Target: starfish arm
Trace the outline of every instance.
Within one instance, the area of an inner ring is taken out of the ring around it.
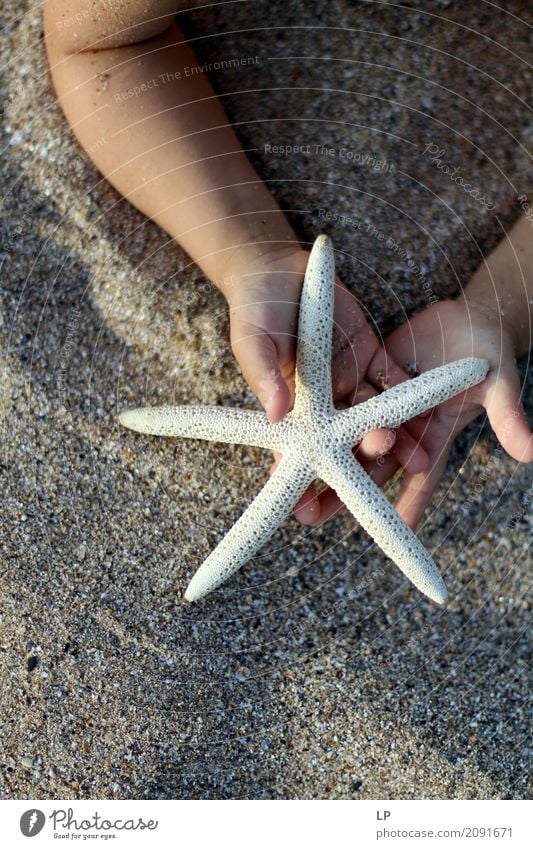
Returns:
[[[317,468],[318,475],[333,488],[352,514],[380,547],[396,564],[419,590],[434,601],[440,604],[446,600],[447,594],[443,580],[433,561],[415,534],[402,520],[379,488],[356,461],[349,447],[338,446],[322,457]]]
[[[481,382],[488,372],[489,364],[487,360],[479,358],[465,358],[431,370],[411,380],[404,382],[365,402],[337,413],[334,417],[335,432],[340,439],[355,442],[359,441],[369,430],[380,427],[394,428],[463,391]]]
[[[323,235],[316,239],[310,255],[306,271],[300,300],[297,347],[295,412],[304,414],[326,412],[332,411],[331,377],[332,335],[335,280],[335,270],[333,246],[330,239]]]
[[[212,406],[161,406],[127,410],[119,415],[119,420],[124,426],[141,433],[164,436],[177,436],[236,444],[243,444],[275,450],[282,450],[285,444],[284,435],[289,427],[288,423],[271,424],[263,413],[259,412]]]
[[[314,477],[314,472],[295,455],[287,454],[282,457],[276,470],[256,497],[239,519],[204,562],[191,580],[184,596],[189,601],[196,601],[224,582],[252,557],[255,553],[271,536],[291,510]]]

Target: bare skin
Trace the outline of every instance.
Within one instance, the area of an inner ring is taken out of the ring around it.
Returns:
[[[466,425],[485,411],[501,445],[510,456],[521,462],[533,462],[533,439],[521,403],[519,378],[515,358],[528,353],[532,343],[533,280],[533,225],[523,216],[497,247],[479,267],[460,297],[429,306],[386,338],[386,347],[399,363],[416,363],[418,370],[423,371],[463,357],[478,356],[489,360],[491,369],[487,380],[465,393],[438,406],[425,421],[413,420],[409,425],[409,431],[425,447],[430,459],[427,468],[418,473],[405,473],[396,507],[406,522],[413,528],[418,524],[444,471],[453,440]],[[319,520],[324,521],[339,509],[339,500],[329,489],[320,495]]]
[[[95,0],[89,8],[82,0],[47,0],[44,5],[45,37],[54,87],[66,116],[77,137],[100,171],[127,199],[173,236],[228,299],[232,348],[245,377],[273,422],[281,420],[292,405],[298,302],[308,255],[270,192],[250,164],[214,92],[174,20],[174,14],[189,5],[171,0]],[[358,303],[338,279],[336,292],[333,373],[335,402],[340,406],[366,399],[383,388],[382,374],[391,387],[409,376],[400,365],[412,361],[405,338],[393,334],[385,347],[369,326]],[[383,430],[370,433],[357,448],[358,458],[379,483],[384,483],[402,465],[411,484],[398,509],[407,520],[420,510],[411,506],[416,486],[439,480],[429,460],[434,454],[433,424],[417,420],[393,434]],[[317,523],[339,508],[329,492],[317,499],[312,487],[297,505],[296,514],[304,522]],[[524,424],[513,426],[507,450],[523,443]],[[465,355],[450,342],[445,350],[448,360]],[[416,352],[423,350],[423,333],[417,329]],[[484,285],[476,295],[485,303]]]

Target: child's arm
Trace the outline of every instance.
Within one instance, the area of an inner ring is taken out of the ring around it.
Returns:
[[[59,101],[78,139],[104,176],[132,203],[171,234],[219,288],[226,290],[225,271],[229,259],[235,258],[237,245],[243,246],[238,253],[242,264],[253,262],[266,252],[293,249],[298,243],[292,229],[274,199],[245,156],[213,90],[173,18],[178,9],[191,4],[170,0],[98,0],[89,5],[81,0],[48,0],[45,4],[45,36],[52,76]]]
[[[396,505],[397,510],[413,528],[418,523],[444,471],[454,437],[485,409],[495,433],[503,448],[517,461],[533,462],[533,438],[521,405],[520,384],[515,358],[526,354],[532,346],[533,322],[533,225],[523,216],[476,271],[460,297],[431,305],[395,331],[385,340],[386,348],[400,365],[413,364],[422,372],[450,361],[469,356],[486,357],[490,362],[491,370],[486,380],[466,393],[437,407],[426,421],[416,419],[408,425],[409,432],[422,443],[430,458],[429,466],[421,473],[405,475]],[[321,520],[327,519],[339,505],[331,490],[321,496]]]
[[[247,159],[209,83],[173,18],[183,3],[172,0],[95,0],[89,6],[81,0],[46,0],[45,5],[45,36],[51,70],[57,95],[74,132],[101,172],[126,198],[172,235],[223,293],[229,302],[232,348],[248,382],[264,406],[271,421],[279,421],[291,407],[295,361],[295,339],[299,298],[307,257],[282,211]],[[334,400],[349,403],[377,394],[382,374],[386,374],[391,385],[407,377],[385,352],[356,302],[338,280],[333,368]],[[404,430],[399,429],[395,445],[386,430],[367,435],[359,448],[359,458],[371,467],[377,454],[392,449],[391,465],[376,468],[376,480],[383,483],[399,463],[414,472],[426,464],[426,454]],[[311,500],[309,508],[296,511],[300,518],[315,519],[316,508]]]

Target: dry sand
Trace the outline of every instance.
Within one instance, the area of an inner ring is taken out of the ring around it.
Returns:
[[[1,342],[2,513],[0,622],[1,790],[3,798],[522,798],[527,795],[527,554],[532,476],[501,452],[488,425],[476,421],[458,439],[445,476],[419,533],[446,575],[452,601],[441,610],[414,591],[346,515],[312,531],[291,520],[236,578],[198,606],[183,606],[181,594],[197,566],[263,483],[269,458],[253,449],[144,438],[118,428],[115,411],[137,402],[197,401],[255,405],[229,353],[225,304],[178,247],[104,183],[76,144],[54,99],[45,63],[40,13],[35,3],[4,3],[3,66]],[[340,266],[344,279],[384,331],[427,303],[428,294],[401,257],[380,240],[333,220],[325,226],[318,210],[356,217],[396,240],[421,268],[437,298],[456,292],[518,214],[517,194],[533,192],[526,148],[532,137],[522,99],[531,93],[526,2],[506,2],[507,15],[489,4],[411,3],[412,9],[349,2],[320,4],[277,1],[224,5],[185,16],[183,23],[203,63],[258,55],[258,63],[212,72],[219,92],[234,92],[224,102],[255,162],[306,241],[325,228],[340,249],[357,254]],[[489,212],[431,164],[423,146],[434,142],[496,206]],[[265,144],[311,144],[311,153],[283,156],[265,153]],[[393,170],[357,164],[365,154],[393,164]],[[338,158],[341,146],[353,151],[352,161]],[[334,156],[315,152],[314,144],[335,149]],[[201,33],[235,33],[201,40]]]

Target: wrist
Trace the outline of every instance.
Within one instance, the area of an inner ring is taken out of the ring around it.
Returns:
[[[237,281],[243,279],[247,276],[258,273],[277,260],[290,255],[300,250],[300,244],[293,234],[290,239],[273,240],[272,238],[250,241],[245,241],[233,247],[226,255],[220,265],[218,286],[223,292],[231,290]]]
[[[520,357],[531,348],[532,326],[533,267],[533,241],[531,237],[530,223],[522,216],[474,273],[463,294],[466,303],[470,304],[507,335],[513,346],[515,356]]]
[[[238,281],[244,280],[246,276],[256,273],[275,258],[281,258],[301,249],[298,239],[288,224],[284,226],[267,227],[269,217],[264,215],[255,227],[253,221],[248,220],[245,229],[227,220],[216,232],[202,228],[201,239],[196,238],[194,245],[189,243],[177,234],[175,237],[216,287],[227,297]],[[210,250],[205,250],[207,244]]]
[[[298,240],[286,217],[264,184],[258,180],[246,180],[249,175],[239,172],[225,175],[224,179],[232,181],[232,185],[210,193],[210,201],[207,206],[204,200],[188,207],[189,219],[197,222],[195,227],[182,237],[176,232],[176,237],[213,283],[225,294],[232,276],[246,273],[248,269],[259,267],[264,257],[292,250],[298,245]]]
[[[467,312],[482,316],[485,321],[493,326],[495,331],[508,339],[515,357],[520,357],[530,349],[531,341],[530,305],[522,299],[517,298],[514,294],[496,293],[493,287],[479,285],[479,280],[473,279],[472,283],[468,285],[458,300],[464,307]]]
[[[306,256],[295,234],[291,232],[284,237],[280,233],[276,239],[271,236],[255,240],[243,241],[232,248],[221,262],[217,279],[215,283],[230,304],[232,300],[239,299],[246,291],[252,289],[257,282],[262,276],[274,270],[284,270],[284,261],[290,257],[292,262],[292,258],[299,255]]]

